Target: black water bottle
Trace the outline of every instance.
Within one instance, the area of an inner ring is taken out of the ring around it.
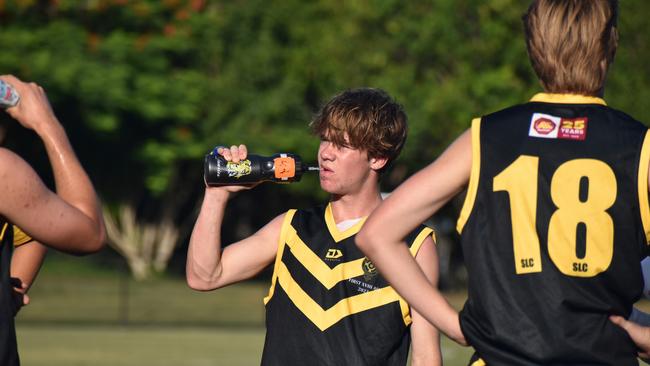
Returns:
[[[227,160],[217,152],[217,147],[213,151],[205,156],[204,165],[204,179],[207,186],[241,185],[252,184],[267,181],[278,183],[288,183],[300,181],[303,173],[309,171],[318,171],[319,168],[304,164],[300,156],[288,153],[281,153],[268,157],[249,154],[246,159],[236,163]]]

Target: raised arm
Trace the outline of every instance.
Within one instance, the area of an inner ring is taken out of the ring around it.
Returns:
[[[416,311],[448,336],[461,344],[466,344],[461,331],[457,312],[453,309],[439,292],[428,280],[409,252],[403,241],[405,236],[418,225],[427,219],[454,196],[461,191],[468,181],[470,176],[472,155],[471,146],[471,134],[469,130],[463,134],[434,162],[407,180],[386,199],[370,216],[356,238],[357,245],[372,261],[382,274]]]
[[[56,186],[56,193],[47,189],[32,168],[22,159],[6,149],[0,149],[0,174],[3,178],[0,182],[0,214],[21,228],[36,240],[61,251],[76,253],[87,253],[99,250],[103,245],[105,237],[105,229],[99,201],[90,180],[81,166],[72,148],[65,132],[51,108],[43,89],[34,83],[26,84],[12,76],[4,76],[0,78],[13,86],[22,97],[17,106],[8,108],[7,112],[23,126],[34,131],[42,139],[52,167]]]
[[[277,251],[284,214],[277,217],[251,236],[228,246],[222,251],[221,232],[221,227],[228,198],[232,193],[243,189],[243,187],[231,186],[206,188],[203,203],[192,233],[188,250],[186,269],[186,277],[188,285],[195,290],[204,291],[212,290],[249,278],[258,273],[273,261]],[[231,149],[219,149],[219,153],[223,155],[227,160],[237,162],[247,157],[246,146],[241,145],[237,147],[233,146]]]

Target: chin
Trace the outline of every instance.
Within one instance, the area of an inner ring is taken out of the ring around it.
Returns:
[[[341,193],[338,188],[331,184],[331,182],[321,180],[320,183],[320,185],[321,189],[329,194],[341,194]]]

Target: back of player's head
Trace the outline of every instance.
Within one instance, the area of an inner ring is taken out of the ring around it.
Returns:
[[[339,146],[346,146],[367,151],[369,158],[387,158],[386,168],[398,156],[405,142],[407,133],[407,117],[401,105],[384,91],[380,89],[368,88],[359,88],[357,89],[347,90],[337,95],[327,102],[315,116],[310,125],[314,133],[322,139],[328,140]]]
[[[546,92],[591,95],[599,95],[604,86],[608,68],[614,57],[618,43],[616,24],[618,4],[618,0],[534,0],[523,19],[529,56],[533,67]]]

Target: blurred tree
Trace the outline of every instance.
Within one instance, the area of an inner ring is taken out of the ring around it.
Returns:
[[[452,139],[469,126],[472,117],[525,101],[540,89],[527,59],[520,18],[529,3],[515,0],[463,0],[405,1],[391,0],[338,1],[114,0],[0,0],[0,70],[40,82],[46,88],[84,163],[114,213],[120,205],[132,205],[139,224],[173,222],[181,240],[187,237],[201,193],[202,155],[216,144],[247,143],[252,151],[263,154],[290,150],[315,161],[318,141],[309,134],[308,121],[321,104],[343,89],[363,86],[382,87],[404,105],[410,117],[409,140],[401,157],[383,183],[389,191],[406,177],[435,158]],[[643,120],[650,89],[650,71],[643,64],[648,55],[646,18],[650,3],[639,0],[621,2],[621,45],[606,95],[609,103]],[[241,220],[230,226],[248,232],[294,203],[324,198],[314,178],[289,187],[257,189],[244,194],[267,206],[252,215],[243,195],[234,201],[231,210]],[[37,153],[20,133],[15,143],[29,154]],[[228,234],[232,239],[245,234]]]

